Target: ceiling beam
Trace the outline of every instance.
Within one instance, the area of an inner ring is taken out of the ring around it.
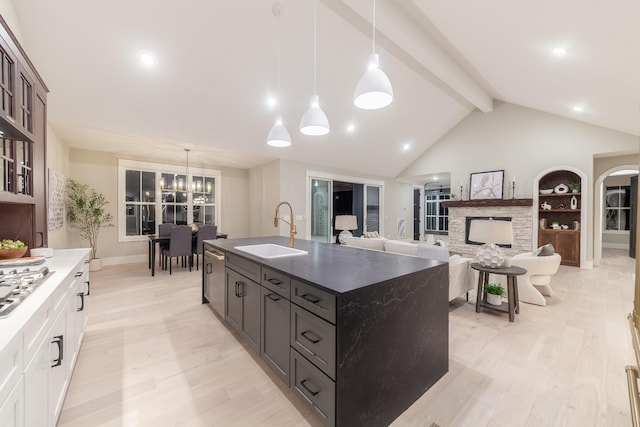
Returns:
[[[488,91],[448,54],[446,50],[439,44],[418,24],[421,16],[409,16],[406,11],[419,14],[426,19],[420,10],[413,4],[413,0],[385,0],[376,2],[376,40],[377,44],[424,78],[453,98],[464,104],[468,104],[484,112],[490,112],[493,108],[493,98]],[[359,31],[370,37],[372,26],[372,0],[320,0],[328,7]]]

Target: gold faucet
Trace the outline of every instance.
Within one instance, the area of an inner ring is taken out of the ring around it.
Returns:
[[[286,202],[280,202],[276,208],[275,211],[274,223],[274,227],[278,228],[278,220],[290,225],[290,247],[294,249],[294,235],[297,234],[296,228],[294,224],[294,216],[292,207],[290,203]],[[290,222],[278,217],[279,209],[283,204],[288,206],[290,210]]]

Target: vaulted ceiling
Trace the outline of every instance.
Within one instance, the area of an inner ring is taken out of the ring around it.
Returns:
[[[181,162],[184,147],[190,147],[196,164],[249,168],[279,157],[380,176],[396,176],[475,108],[488,113],[497,99],[636,135],[640,128],[640,4],[637,0],[516,2],[501,0],[468,1],[402,0],[377,0],[376,40],[381,66],[393,83],[395,101],[383,110],[361,111],[352,104],[353,92],[371,54],[372,0],[318,0],[317,92],[332,127],[327,136],[313,137],[302,135],[297,128],[313,93],[313,0],[278,0],[283,10],[279,19],[272,12],[275,0],[183,1],[151,0],[71,1],[14,0],[23,45],[50,89],[48,114],[54,130],[69,146]],[[294,144],[285,149],[266,146],[266,136],[280,108]],[[151,68],[140,66],[139,53],[147,51],[154,55],[157,63]],[[279,94],[280,106],[268,107],[267,98]],[[565,56],[552,55],[552,47],[569,48]],[[278,91],[278,53],[280,48],[280,87]],[[356,127],[351,133],[346,128],[351,122]]]

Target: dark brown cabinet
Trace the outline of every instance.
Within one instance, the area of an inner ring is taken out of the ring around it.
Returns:
[[[573,184],[579,184],[581,181],[579,176],[571,171],[563,170],[557,170],[546,175],[539,181],[539,221],[538,244],[542,245],[550,243],[561,256],[563,265],[580,267],[580,263],[581,207],[581,193],[578,188],[574,193],[569,187]]]
[[[31,248],[48,245],[47,220],[46,137],[46,100],[48,89],[11,31],[0,15],[0,238],[17,239],[21,240]]]

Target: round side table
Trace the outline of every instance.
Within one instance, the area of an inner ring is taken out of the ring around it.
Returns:
[[[523,268],[514,266],[497,268],[485,267],[476,262],[469,265],[479,272],[477,293],[476,300],[476,312],[480,312],[481,307],[484,308],[507,313],[509,314],[509,321],[514,322],[515,313],[519,313],[519,302],[517,282],[517,276],[526,274],[527,270]],[[499,306],[495,306],[488,303],[486,295],[484,292],[484,286],[488,284],[490,274],[505,275],[507,278],[507,303],[503,303]]]

